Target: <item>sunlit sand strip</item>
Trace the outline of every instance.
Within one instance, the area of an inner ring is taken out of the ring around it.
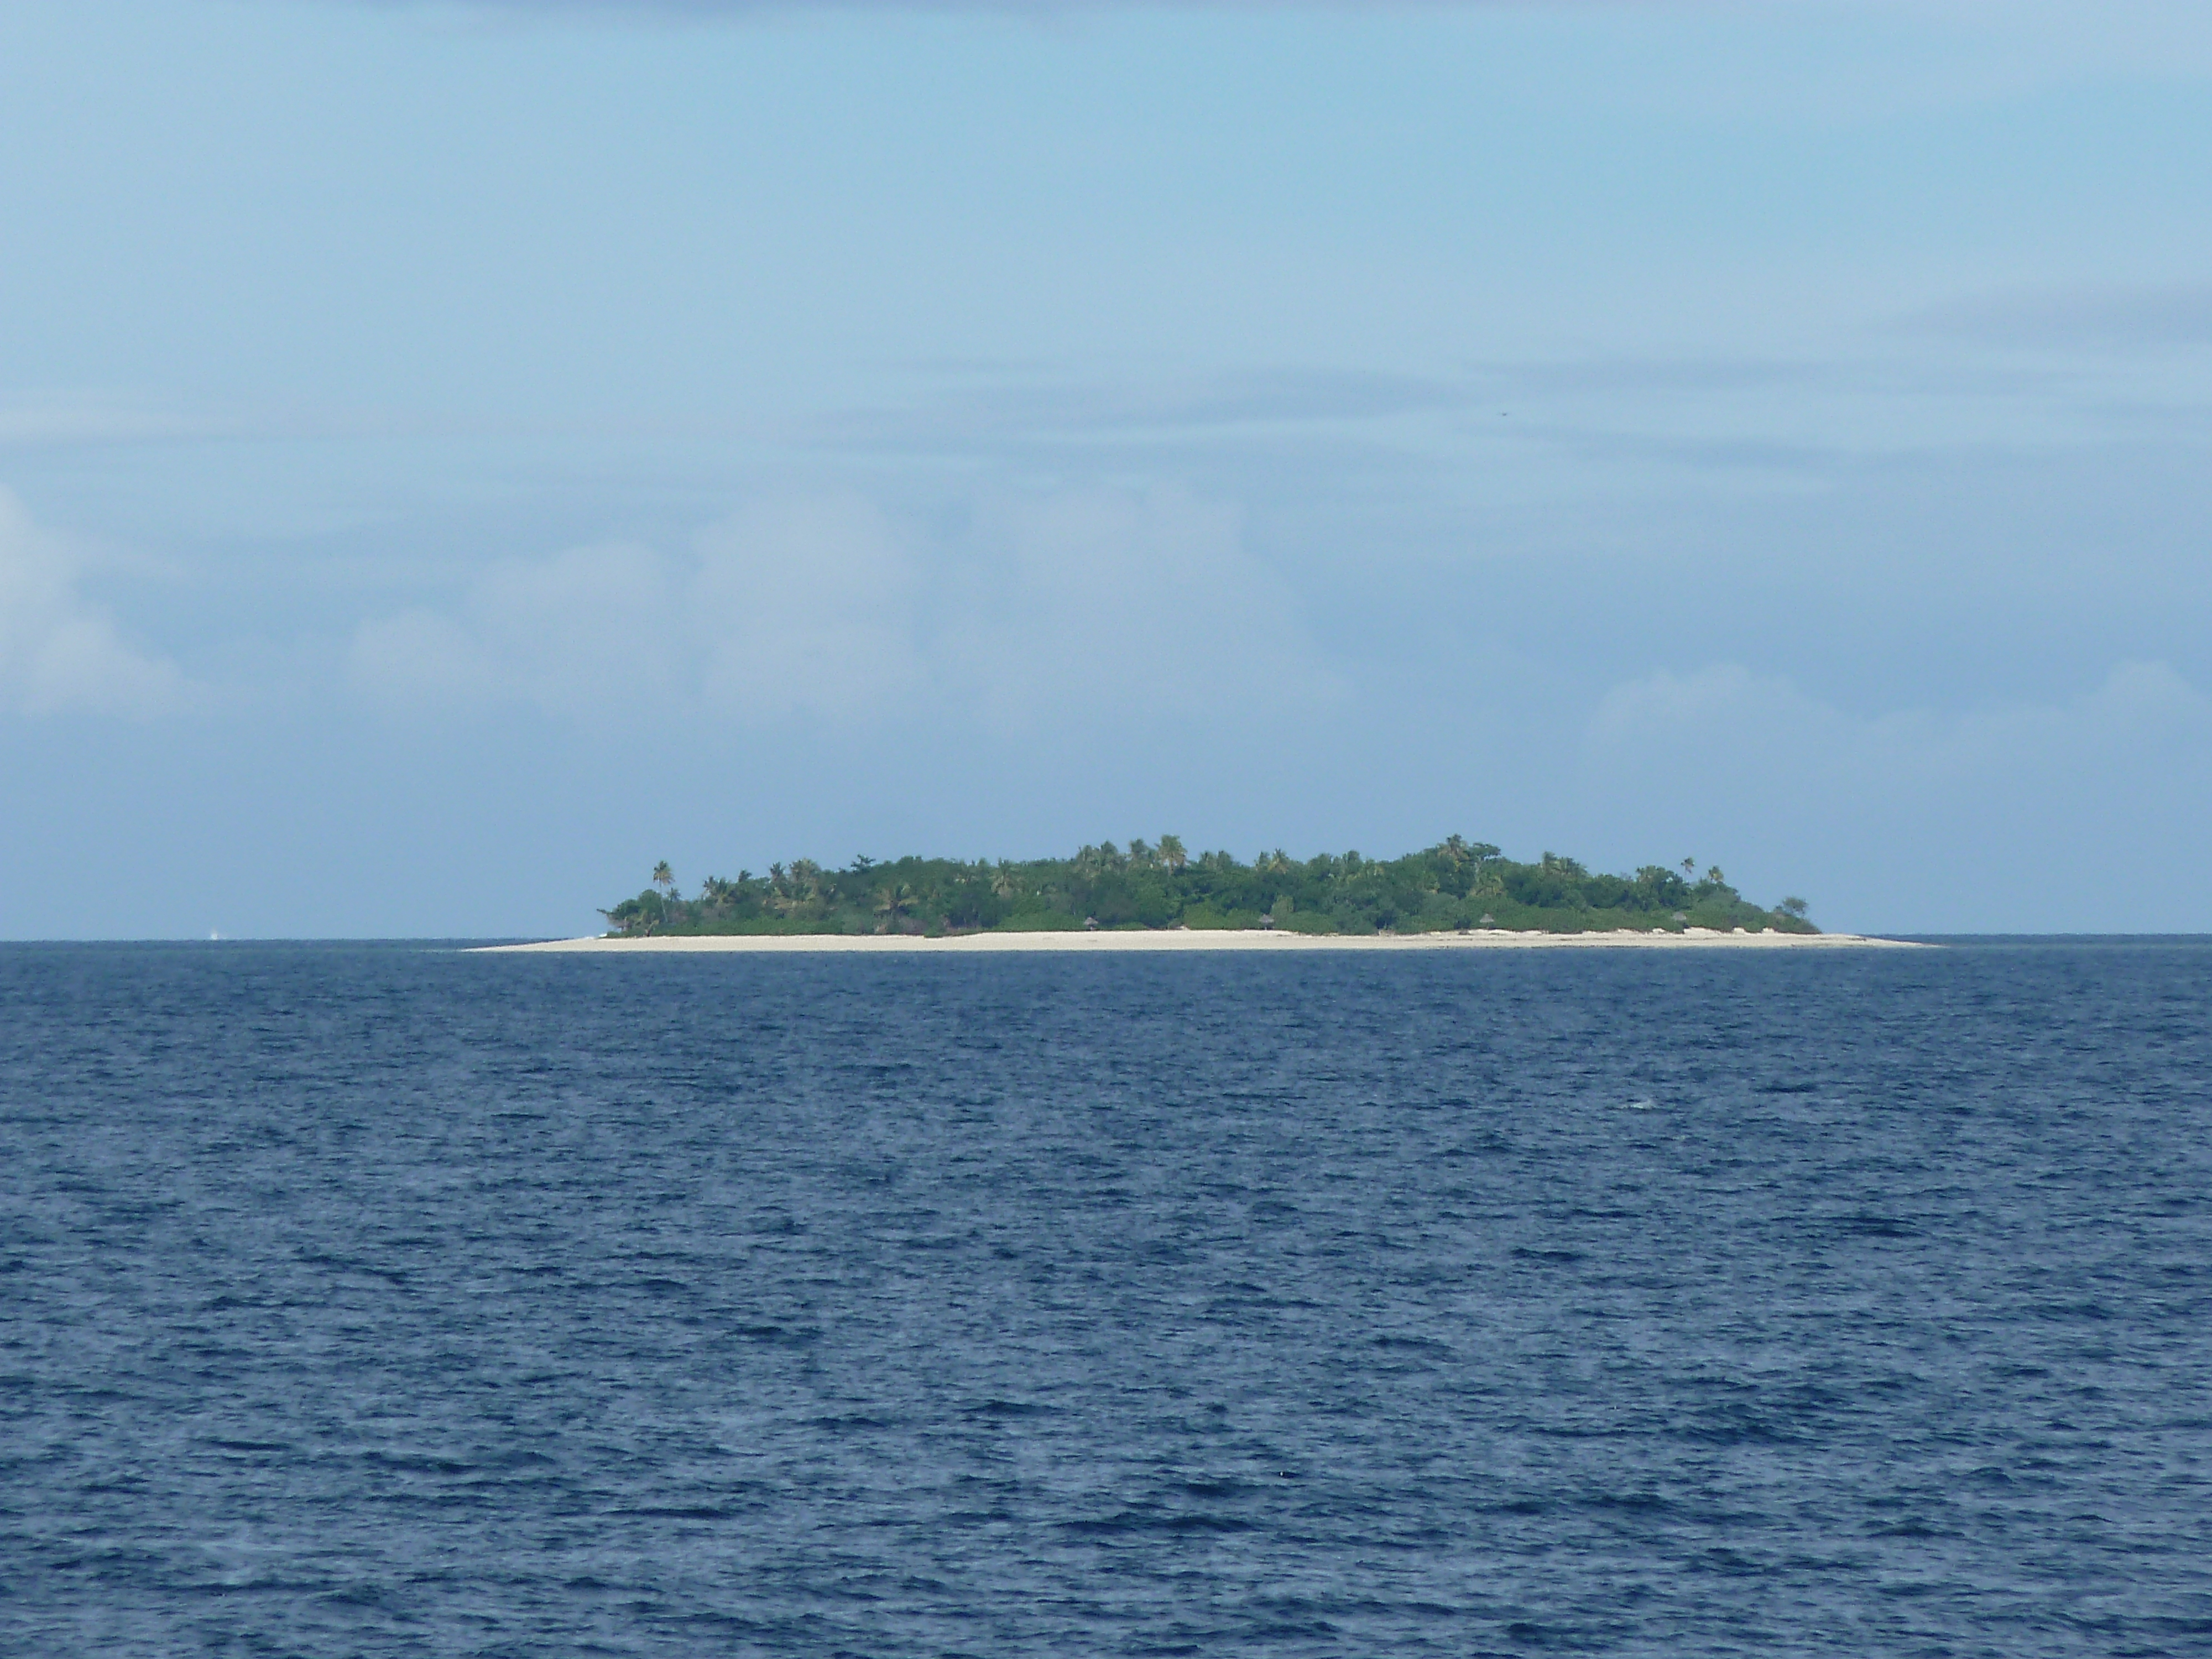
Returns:
[[[1728,933],[1690,927],[1679,933],[1624,931],[1568,934],[1495,930],[1362,936],[1302,934],[1284,931],[1180,929],[1081,932],[990,932],[932,939],[912,935],[733,935],[621,938],[595,937],[481,947],[483,952],[644,953],[727,952],[767,953],[850,951],[940,954],[992,952],[1421,951],[1479,949],[1674,949],[1831,950],[1843,948],[1936,948],[1899,940],[1842,933]]]

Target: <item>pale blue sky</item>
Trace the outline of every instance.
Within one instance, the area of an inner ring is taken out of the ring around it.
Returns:
[[[1395,852],[1459,832],[1618,867],[1694,854],[1763,900],[1802,891],[1826,925],[1919,930],[2212,929],[2212,14],[2200,4],[740,6],[15,0],[0,31],[0,936],[572,933],[665,855],[687,880],[798,855],[1037,854],[1172,830],[1193,844]]]

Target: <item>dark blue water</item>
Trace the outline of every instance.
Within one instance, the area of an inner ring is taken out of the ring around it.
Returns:
[[[1968,947],[1919,954],[1461,953],[1347,957],[559,959],[354,946],[0,947],[0,1648],[10,1654],[2207,1654],[2212,1638],[2212,947],[2188,943]]]

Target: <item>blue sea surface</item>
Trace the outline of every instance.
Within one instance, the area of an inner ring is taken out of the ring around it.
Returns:
[[[2212,1632],[2212,943],[1973,940],[1930,952],[1478,951],[1297,956],[489,957],[421,945],[0,946],[0,1650],[10,1655],[2207,1655]]]

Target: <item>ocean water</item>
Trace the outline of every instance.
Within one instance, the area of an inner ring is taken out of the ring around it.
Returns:
[[[27,1655],[2076,1655],[2212,1653],[2212,945],[1992,941],[1918,953],[1453,953],[1308,957],[494,958],[397,945],[0,946],[0,1652]]]

